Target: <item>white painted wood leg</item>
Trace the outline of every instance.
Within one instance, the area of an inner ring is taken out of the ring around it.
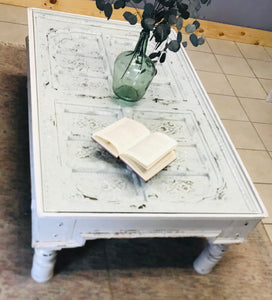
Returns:
[[[53,277],[54,272],[54,268],[56,260],[56,252],[55,250],[43,249],[36,248],[35,251],[33,258],[33,263],[31,273],[32,278],[37,282],[41,283],[45,282],[49,280]]]
[[[213,268],[216,264],[223,256],[228,247],[228,245],[220,244],[208,244],[196,260],[195,260],[193,265],[196,272],[203,275],[208,274]]]

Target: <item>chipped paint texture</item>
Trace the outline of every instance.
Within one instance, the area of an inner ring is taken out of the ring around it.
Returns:
[[[203,90],[183,49],[176,54],[169,53],[166,63],[158,66],[158,72],[144,98],[134,105],[116,99],[111,89],[112,71],[114,60],[119,53],[127,49],[133,49],[141,28],[115,21],[38,11],[34,11],[33,16],[38,109],[37,114],[39,134],[40,139],[39,143],[42,178],[42,199],[38,200],[37,206],[45,212],[172,213],[192,213],[247,214],[262,213],[262,209],[236,158],[232,148],[207,96]],[[122,163],[110,155],[90,138],[93,133],[125,116],[136,119],[141,122],[152,131],[159,131],[167,134],[178,141],[177,160],[145,184]],[[152,41],[148,46],[152,50]]]

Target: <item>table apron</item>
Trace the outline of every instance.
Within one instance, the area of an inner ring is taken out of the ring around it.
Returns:
[[[141,219],[133,217],[127,218],[93,218],[49,217],[37,217],[33,214],[32,240],[33,240],[32,246],[36,248],[44,248],[59,249],[84,246],[86,240],[116,238],[125,238],[174,237],[201,237],[209,239],[213,243],[222,243],[226,244],[243,242],[259,221],[259,219],[241,219],[237,220],[229,219],[187,219],[173,218]]]

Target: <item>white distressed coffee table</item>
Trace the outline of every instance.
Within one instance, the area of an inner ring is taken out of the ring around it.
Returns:
[[[134,48],[141,28],[128,25],[124,22],[108,21],[104,19],[33,9],[29,9],[29,75],[30,80],[29,103],[32,197],[32,245],[35,249],[32,272],[33,279],[41,283],[52,278],[57,249],[83,246],[87,240],[102,238],[181,237],[204,237],[208,239],[208,245],[194,264],[196,271],[202,274],[208,273],[223,254],[228,244],[242,242],[266,213],[264,206],[258,197],[249,177],[219,119],[184,50],[168,54],[167,62],[158,68],[158,74],[143,99],[132,105],[116,98],[111,90],[112,70],[114,59],[121,51]],[[125,116],[136,119],[153,131],[162,131],[178,140],[177,160],[145,184],[122,163],[111,156],[91,139],[91,134]]]

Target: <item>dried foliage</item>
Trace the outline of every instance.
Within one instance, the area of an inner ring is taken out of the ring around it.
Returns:
[[[182,42],[182,35],[181,30],[184,24],[183,20],[191,17],[196,18],[201,5],[209,5],[212,0],[153,0],[152,3],[145,0],[96,0],[96,5],[99,10],[104,12],[105,15],[109,20],[114,9],[124,8],[127,6],[135,7],[135,15],[127,10],[123,14],[124,19],[132,25],[135,25],[140,17],[142,29],[151,33],[151,39],[155,38],[156,46],[154,52],[150,54],[150,58],[157,62],[157,61],[164,62],[166,58],[167,49],[176,53],[180,48],[181,42],[185,48],[187,46],[187,42]],[[188,24],[185,28],[186,33],[190,34],[189,38],[192,45],[196,47],[203,44],[205,40],[203,36],[199,37],[194,32],[199,28],[200,24],[196,19],[192,24]],[[169,35],[171,31],[171,27],[175,27],[177,31],[176,39],[170,40]],[[143,6],[143,13],[141,16],[137,7],[142,3]]]

